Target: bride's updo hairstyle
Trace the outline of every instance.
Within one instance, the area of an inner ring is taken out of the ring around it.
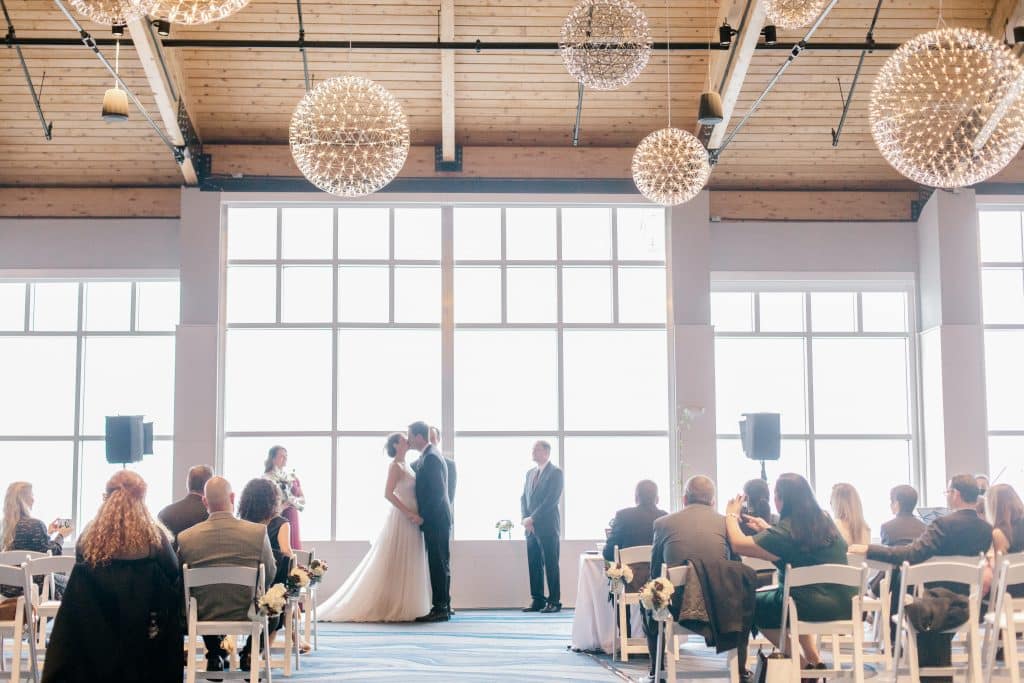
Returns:
[[[385,446],[385,453],[390,458],[395,458],[397,454],[397,445],[402,437],[401,433],[396,432],[391,434],[387,439]]]

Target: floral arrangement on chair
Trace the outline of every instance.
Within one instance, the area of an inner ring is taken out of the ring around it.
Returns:
[[[500,540],[506,535],[511,539],[511,530],[514,526],[513,522],[508,519],[503,519],[496,522],[495,527],[498,532],[498,539]]]
[[[651,612],[653,617],[659,621],[669,621],[673,619],[669,608],[675,587],[666,577],[659,577],[646,583],[640,591],[640,600],[643,607]]]
[[[315,585],[319,583],[328,570],[328,565],[324,560],[318,559],[314,559],[310,562],[309,571],[311,585]]]
[[[282,613],[287,603],[288,589],[285,584],[277,583],[270,587],[256,602],[257,609],[266,616],[272,617]]]
[[[607,563],[605,574],[608,580],[609,590],[609,599],[613,596],[621,596],[625,591],[627,585],[633,581],[634,575],[632,569],[628,564],[614,563]]]
[[[301,565],[297,565],[290,572],[285,582],[286,592],[289,597],[293,597],[298,595],[302,589],[308,587],[312,582],[312,573],[310,569]]]

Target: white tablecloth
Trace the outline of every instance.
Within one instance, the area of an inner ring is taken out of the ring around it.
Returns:
[[[608,583],[605,574],[605,562],[600,554],[582,553],[579,560],[578,585],[572,632],[572,648],[578,650],[595,651],[600,650],[611,655],[614,635],[614,617],[612,604],[608,599]],[[638,608],[633,605],[631,619],[635,634],[640,632],[640,620]]]

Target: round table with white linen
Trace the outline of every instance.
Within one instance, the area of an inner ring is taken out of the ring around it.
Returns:
[[[615,619],[612,605],[608,597],[608,581],[605,575],[605,560],[598,552],[585,552],[580,555],[577,592],[572,631],[572,646],[573,650],[592,651],[602,651],[607,654],[611,654],[615,630]],[[633,605],[631,618],[634,634],[639,632],[640,617],[638,607]]]

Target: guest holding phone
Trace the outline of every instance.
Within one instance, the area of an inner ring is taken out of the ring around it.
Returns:
[[[17,481],[10,484],[6,492],[2,525],[0,532],[2,536],[2,551],[21,550],[43,553],[49,552],[54,556],[62,554],[64,539],[72,533],[73,528],[68,520],[55,520],[48,526],[42,521],[31,516],[34,500],[32,483]],[[0,586],[0,593],[7,598],[22,595],[22,588],[18,586]],[[55,593],[58,599],[62,595],[66,579],[61,575],[55,575]]]

